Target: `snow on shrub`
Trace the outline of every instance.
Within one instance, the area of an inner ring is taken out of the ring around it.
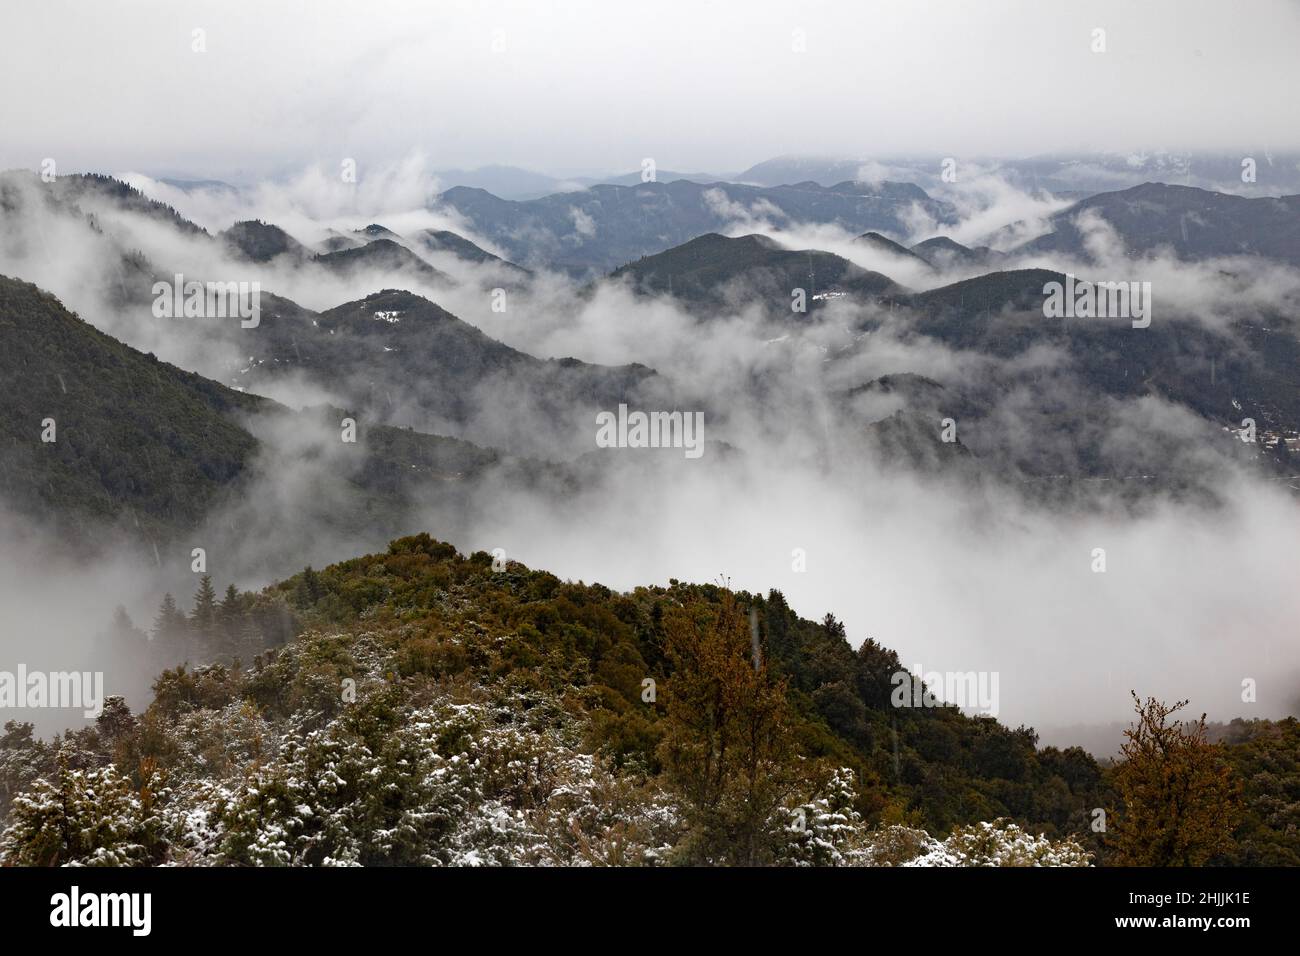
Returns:
[[[921,867],[988,866],[992,867],[1031,866],[1090,866],[1091,855],[1073,840],[1053,841],[1046,837],[1030,834],[1011,821],[1000,819],[956,828],[947,839],[941,841],[920,830],[899,826],[885,828],[872,834],[866,854],[867,865]]]

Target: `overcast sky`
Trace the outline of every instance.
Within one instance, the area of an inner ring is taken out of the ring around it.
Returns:
[[[340,2],[132,0],[118,3],[45,0],[5,6],[0,44],[0,166],[36,168],[44,157],[55,157],[60,171],[133,169],[164,175],[249,179],[344,157],[379,163],[420,150],[435,168],[504,163],[561,174],[632,169],[651,156],[662,170],[730,172],[785,152],[864,157],[914,153],[1028,155],[1057,150],[1212,147],[1242,153],[1299,146],[1300,5],[1292,0],[1086,0],[927,0],[807,2],[686,0],[654,2]],[[1105,29],[1105,53],[1093,52],[1095,28]],[[204,29],[206,52],[194,52],[193,30]]]

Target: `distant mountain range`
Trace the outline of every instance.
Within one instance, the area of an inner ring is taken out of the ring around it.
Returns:
[[[1146,182],[1129,189],[1092,196],[1051,217],[1050,232],[1019,247],[1016,252],[1036,254],[1063,253],[1073,258],[1089,259],[1084,230],[1090,218],[1098,218],[1118,235],[1130,253],[1141,255],[1168,248],[1180,259],[1195,260],[1234,255],[1257,256],[1295,265],[1300,264],[1300,196],[1252,198],[1224,194],[1191,187]]]
[[[903,183],[884,183],[870,187],[846,181],[827,188],[811,182],[767,188],[722,183],[702,184],[680,180],[627,186],[595,186],[583,192],[557,194],[525,202],[507,201],[482,190],[457,187],[439,195],[436,205],[464,218],[477,233],[508,252],[511,259],[526,266],[536,263],[582,277],[604,273],[642,257],[662,252],[706,233],[725,231],[744,221],[769,223],[774,228],[793,223],[834,225],[851,232],[870,230],[905,232],[908,218],[918,211],[941,223],[955,221],[955,211],[946,203],[934,200],[918,187]]]
[[[256,328],[241,328],[239,323],[175,322],[175,333],[220,354],[239,354],[239,364],[226,369],[222,381],[243,391],[276,393],[279,386],[311,385],[372,420],[439,434],[473,434],[477,443],[535,456],[564,458],[597,411],[653,394],[662,396],[667,387],[645,366],[598,367],[575,359],[539,359],[504,345],[421,296],[391,288],[319,313],[276,295],[262,292],[260,322]],[[516,400],[533,410],[526,422],[503,412]],[[553,423],[549,431],[537,428],[541,420]]]
[[[1172,152],[1159,150],[1124,153],[1064,153],[1021,158],[986,156],[957,157],[930,155],[863,158],[786,156],[765,160],[729,178],[733,181],[768,186],[809,180],[827,186],[847,180],[870,182],[885,179],[913,182],[928,190],[944,185],[943,175],[945,159],[953,162],[958,184],[976,175],[996,174],[1017,188],[1075,199],[1101,192],[1120,190],[1151,181],[1259,196],[1300,193],[1300,153],[1276,153],[1259,147],[1232,154],[1197,151]],[[1243,181],[1244,161],[1250,160],[1254,181]]]
[[[239,221],[218,235],[231,252],[251,262],[266,263],[284,257],[290,264],[299,265],[311,261],[336,273],[344,273],[360,268],[408,270],[424,281],[450,283],[454,281],[405,247],[406,239],[377,223],[349,234],[335,233],[320,243],[316,252],[277,226],[260,221]],[[529,272],[483,249],[467,239],[451,231],[426,229],[414,234],[409,240],[431,253],[444,253],[463,262],[497,266],[521,281],[529,276]]]
[[[935,392],[907,396],[906,406],[930,415],[964,415],[963,442],[985,460],[1013,464],[1027,474],[1074,475],[1141,474],[1168,477],[1185,470],[1175,459],[1186,449],[1166,437],[1122,447],[1110,437],[1125,424],[1119,401],[1153,397],[1184,406],[1215,428],[1240,425],[1242,418],[1254,418],[1260,431],[1295,435],[1300,428],[1300,344],[1295,324],[1283,316],[1242,318],[1215,330],[1197,320],[1166,314],[1146,328],[1133,328],[1128,318],[1047,319],[1043,309],[1045,285],[1065,281],[1063,274],[1037,269],[996,272],[931,290],[891,298],[889,305],[906,316],[894,329],[905,337],[925,336],[968,355],[997,360],[977,385],[964,376],[952,376],[942,404],[934,403]],[[1013,391],[1021,391],[1016,428],[1041,438],[1013,449],[1013,430],[1005,419],[987,416]],[[1066,362],[1037,364],[1026,359],[1047,348],[1064,355]],[[867,338],[835,359],[848,366],[857,350],[870,346]],[[1226,455],[1242,449],[1241,443],[1223,441],[1219,450]]]
[[[864,157],[787,155],[766,159],[744,169],[684,172],[665,167],[655,170],[655,179],[662,184],[682,179],[701,184],[724,182],[769,187],[809,182],[828,187],[847,181],[870,183],[888,179],[916,184],[928,190],[943,186],[944,160],[955,162],[959,182],[967,175],[996,174],[1018,188],[1074,199],[1151,182],[1191,186],[1252,196],[1300,193],[1300,154],[1252,147],[1236,153],[1201,151],[1140,150],[1129,152],[1054,153],[1027,157],[975,156],[957,157],[929,154]],[[459,187],[482,189],[504,199],[526,201],[602,185],[634,186],[643,183],[640,169],[602,174],[560,175],[497,163],[473,168],[444,168],[432,170],[441,191]],[[242,187],[220,180],[168,177],[157,180],[180,190],[238,194]],[[1248,160],[1253,181],[1242,179]]]
[[[1123,322],[1055,320],[1043,316],[1044,286],[1063,277],[1053,269],[1010,269],[1017,257],[938,236],[908,247],[870,228],[853,243],[924,271],[925,284],[912,288],[828,251],[794,247],[760,234],[731,237],[708,231],[620,264],[595,281],[624,284],[640,296],[669,296],[701,321],[758,302],[782,322],[817,322],[819,309],[843,298],[861,311],[840,313],[844,338],[826,353],[826,387],[852,427],[848,441],[861,441],[863,424],[888,455],[916,462],[934,458],[934,421],[960,410],[964,421],[960,454],[995,469],[1010,464],[1029,474],[1104,475],[1129,465],[1160,474],[1177,449],[1107,447],[1102,426],[1115,402],[1153,395],[1191,410],[1217,431],[1251,417],[1268,433],[1300,434],[1300,349],[1290,317],[1267,314],[1240,316],[1217,330],[1171,313],[1141,331]],[[27,399],[5,423],[14,454],[3,477],[9,494],[39,509],[74,499],[81,514],[121,517],[126,500],[136,521],[161,527],[191,522],[245,473],[257,442],[238,417],[276,407],[252,396],[309,386],[370,423],[468,439],[489,462],[505,454],[564,461],[588,454],[594,413],[620,405],[677,408],[675,370],[532,356],[494,339],[419,293],[391,286],[321,311],[263,289],[260,325],[162,320],[195,355],[240,357],[236,364],[205,371],[221,385],[140,355],[65,314],[51,297],[17,282],[8,288],[8,333],[22,345],[7,352],[5,387]],[[105,293],[122,309],[146,312],[154,280],[171,277],[171,264],[150,262],[121,241],[95,210],[122,209],[254,264],[276,263],[346,279],[364,274],[450,291],[458,280],[426,260],[496,270],[527,289],[532,275],[456,232],[429,229],[403,237],[379,222],[335,235],[339,248],[326,252],[301,242],[274,224],[246,220],[213,238],[165,206],[105,177],[63,177],[54,185],[8,174],[0,179],[4,253],[33,252],[26,202],[40,194],[121,270],[107,272]],[[583,242],[536,243],[588,272],[617,249],[644,242],[658,225],[686,232],[731,202],[767,217],[896,217],[896,205],[933,203],[922,190],[902,185],[865,193],[855,186],[724,189],[682,182],[593,189],[585,194],[517,204],[471,190],[450,195],[496,246],[523,252],[549,221],[582,225]],[[1188,259],[1238,252],[1293,261],[1293,200],[1236,198],[1184,187],[1151,185],[1083,200],[1051,219],[1051,231],[1021,249],[1041,259],[1082,250],[1078,220],[1095,211],[1138,253],[1167,246]],[[901,367],[872,378],[847,372],[882,330],[911,342],[928,338],[987,363],[981,379]],[[71,373],[82,389],[100,367],[120,370],[123,399],[104,392],[73,404],[126,409],[117,424],[70,430],[67,445],[37,459],[29,434],[48,415],[77,418],[57,400]],[[1073,450],[1005,446],[993,411],[1016,389],[1030,396],[1039,427]],[[115,462],[119,448],[147,449],[158,440],[158,473],[197,477],[153,486],[143,464]],[[59,353],[49,334],[71,328],[80,365]],[[791,312],[791,292],[806,290],[808,313]],[[393,438],[391,463],[418,451]],[[145,435],[116,435],[123,422],[142,422]],[[193,485],[185,501],[169,499],[166,488]],[[365,473],[394,481],[393,463]],[[78,440],[87,433],[117,436],[103,444]],[[95,477],[96,489],[62,485]],[[83,467],[82,457],[97,455],[107,463]],[[184,409],[182,420],[169,421],[168,409]],[[194,428],[212,440],[183,439]]]
[[[955,222],[955,210],[926,190],[950,188],[941,181],[941,156],[883,162],[786,156],[761,163],[731,177],[749,185],[659,171],[657,182],[640,183],[638,173],[611,177],[602,185],[590,179],[562,181],[533,174],[550,192],[519,201],[517,189],[503,187],[498,194],[478,186],[456,185],[430,200],[434,205],[464,217],[478,235],[501,248],[513,262],[590,278],[713,232],[730,233],[747,223],[778,229],[792,224],[833,225],[855,232],[902,235],[910,231],[906,216],[914,208],[942,227]],[[1294,263],[1300,255],[1295,213],[1300,184],[1300,156],[1264,154],[1255,158],[1256,182],[1242,183],[1240,156],[1158,153],[1151,154],[1055,156],[1018,160],[971,160],[972,176],[994,171],[1019,187],[1074,200],[1074,204],[1050,218],[1049,232],[1017,247],[1021,253],[1062,252],[1077,258],[1084,249],[1076,221],[1080,214],[1098,213],[1137,254],[1167,246],[1185,259],[1243,253]],[[1001,262],[993,248],[973,247],[962,253],[940,235],[911,250],[938,267],[994,268]],[[67,202],[89,187],[104,193],[111,179],[73,176],[53,191]],[[353,234],[330,239],[316,251],[338,252],[375,237]],[[250,258],[288,248],[284,238],[266,238]],[[1008,228],[984,240],[1006,251],[1016,240]],[[463,177],[464,182],[492,182],[492,178]],[[491,254],[481,250],[470,255],[479,262]],[[244,242],[251,250],[258,240],[252,236]],[[212,182],[186,185],[211,189]],[[877,179],[884,172],[899,181]]]
[[[637,185],[643,182],[643,173],[639,170],[622,174],[615,173],[604,176],[585,176],[560,177],[532,171],[512,166],[491,165],[472,169],[441,169],[434,172],[443,190],[459,187],[482,189],[502,198],[516,200],[530,200],[557,193],[584,189],[597,185]],[[733,176],[708,173],[683,173],[667,169],[655,170],[655,180],[667,182],[683,179],[704,183],[733,180]]]

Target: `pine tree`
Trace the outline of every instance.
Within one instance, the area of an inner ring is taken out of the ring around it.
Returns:
[[[148,634],[136,627],[123,605],[118,605],[115,609],[112,622],[106,633],[102,635],[95,649],[96,666],[116,672],[133,672],[146,668],[149,649]]]
[[[190,629],[184,614],[179,610],[172,594],[166,593],[154,622],[152,633],[153,642],[151,650],[158,660],[169,664],[189,659],[192,653]]]
[[[846,637],[846,629],[843,623],[836,618],[833,613],[828,613],[823,617],[822,626],[829,637],[842,639]]]
[[[324,593],[320,580],[319,575],[311,566],[307,566],[303,571],[294,592],[294,605],[300,609],[306,609],[312,607]]]
[[[129,615],[124,606],[119,604],[115,607],[113,619],[113,633],[126,634],[138,633]]]
[[[210,575],[204,574],[201,579],[199,586],[195,594],[191,620],[197,632],[205,638],[211,636],[215,628],[217,617],[217,604],[216,593]]]
[[[236,586],[232,582],[227,588],[223,598],[217,608],[217,626],[220,636],[222,656],[237,656],[241,653],[244,635],[244,612],[242,600]]]
[[[224,626],[228,626],[238,617],[241,612],[239,593],[235,585],[229,584],[219,605],[219,616]]]
[[[105,741],[113,743],[135,728],[137,722],[123,696],[111,695],[104,699],[102,710],[96,720],[96,730]]]
[[[164,640],[169,633],[170,627],[179,613],[173,596],[168,591],[163,599],[153,625],[152,636],[153,640]]]

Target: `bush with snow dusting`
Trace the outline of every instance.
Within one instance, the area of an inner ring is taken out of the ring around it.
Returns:
[[[886,827],[870,835],[863,856],[865,865],[919,867],[1018,867],[1023,866],[1074,867],[1091,865],[1091,855],[1072,840],[1053,841],[1044,836],[1036,836],[1025,831],[1013,822],[1000,819],[956,828],[947,839],[941,841],[923,831],[901,826]]]

